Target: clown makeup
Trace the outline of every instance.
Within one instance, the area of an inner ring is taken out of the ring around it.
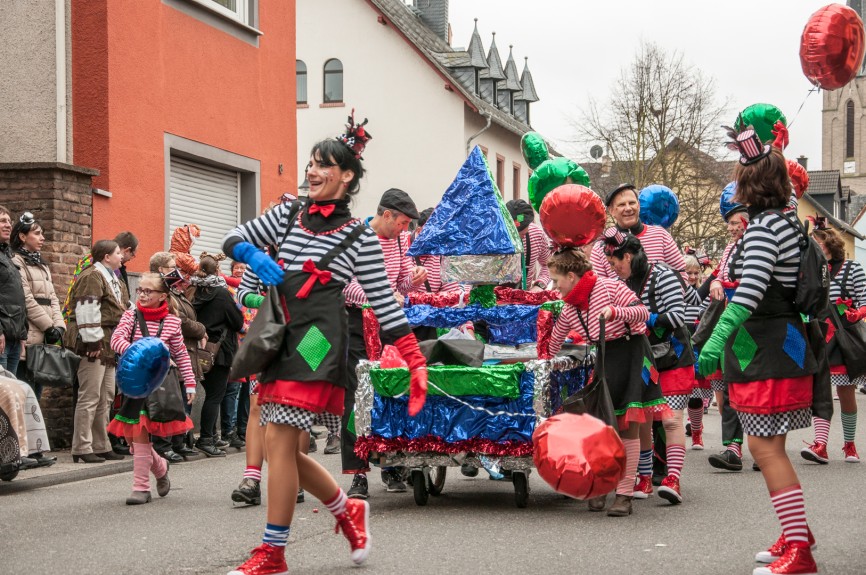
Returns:
[[[348,184],[354,176],[352,170],[342,170],[337,166],[319,156],[317,152],[310,160],[307,170],[307,180],[310,186],[309,197],[314,201],[324,201],[338,199],[345,195]]]

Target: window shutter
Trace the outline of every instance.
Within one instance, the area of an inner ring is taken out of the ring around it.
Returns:
[[[169,205],[169,226],[170,234],[175,228],[189,224],[197,224],[201,229],[201,235],[196,241],[191,254],[196,258],[204,251],[214,254],[222,251],[222,241],[225,234],[239,224],[239,173],[218,168],[177,157],[171,157]],[[223,262],[224,271],[228,269],[228,262]]]

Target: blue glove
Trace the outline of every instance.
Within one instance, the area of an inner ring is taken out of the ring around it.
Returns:
[[[261,250],[250,243],[246,242],[242,242],[235,245],[232,256],[235,260],[248,264],[253,271],[266,286],[278,285],[283,282],[284,274],[284,270],[267,255]]]
[[[647,327],[652,328],[654,327],[658,318],[658,314],[654,313],[650,313],[649,318],[646,322]]]

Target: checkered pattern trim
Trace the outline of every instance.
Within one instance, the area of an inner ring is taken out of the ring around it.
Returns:
[[[831,374],[831,384],[835,386],[859,386],[866,385],[866,376],[861,376],[851,380],[847,374]]]
[[[811,408],[806,408],[775,414],[756,414],[737,412],[739,418],[743,428],[744,434],[763,437],[767,437],[785,434],[793,430],[811,427]]]
[[[312,427],[317,415],[311,411],[297,407],[274,403],[265,403],[261,405],[260,423],[263,425],[270,423],[289,425],[308,432],[311,431]]]
[[[690,397],[691,396],[683,394],[685,395],[666,395],[664,396],[669,408],[672,410],[682,410],[686,408]]]
[[[693,398],[708,399],[712,399],[714,395],[714,390],[710,388],[693,388],[691,396]]]
[[[724,392],[727,387],[723,379],[710,379],[711,390],[713,391]]]
[[[327,412],[323,412],[316,417],[315,423],[325,426],[330,434],[335,435],[340,435],[341,417]]]

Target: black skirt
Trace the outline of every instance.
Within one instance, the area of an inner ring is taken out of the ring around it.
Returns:
[[[605,342],[605,376],[615,411],[622,429],[632,422],[641,423],[652,420],[655,413],[667,410],[666,402],[662,394],[653,360],[651,347],[646,335],[634,335]]]

